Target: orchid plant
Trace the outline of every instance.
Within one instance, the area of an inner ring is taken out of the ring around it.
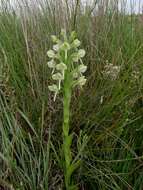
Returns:
[[[60,40],[57,36],[53,35],[51,37],[54,44],[52,49],[47,52],[47,54],[50,59],[47,64],[48,64],[48,66],[51,70],[51,75],[53,80],[53,84],[49,86],[48,85],[49,90],[53,92],[54,94],[54,101],[55,101],[58,94],[62,92],[63,98],[63,151],[64,163],[63,165],[65,181],[65,185],[67,190],[73,190],[77,189],[77,186],[72,184],[72,175],[75,170],[79,167],[80,163],[80,159],[72,159],[71,145],[72,143],[73,133],[69,134],[70,127],[69,123],[70,117],[70,107],[72,91],[76,86],[82,87],[86,83],[86,79],[84,75],[87,69],[87,66],[83,64],[82,58],[85,56],[85,51],[84,49],[80,49],[81,42],[76,38],[76,33],[72,32],[70,36],[68,38],[65,30],[61,30]]]

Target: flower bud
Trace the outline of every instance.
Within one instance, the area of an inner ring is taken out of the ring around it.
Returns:
[[[77,35],[75,31],[73,31],[72,33],[71,31],[70,39],[73,41],[75,39]]]
[[[72,45],[73,45],[74,48],[78,48],[80,46],[81,42],[77,39],[75,40],[74,40]]]
[[[61,34],[65,39],[66,35],[66,30],[65,29],[61,29]]]
[[[57,43],[58,42],[58,38],[54,35],[52,35],[51,38],[53,42],[53,43]]]

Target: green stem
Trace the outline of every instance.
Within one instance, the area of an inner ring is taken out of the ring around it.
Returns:
[[[66,190],[68,190],[70,186],[70,175],[69,177],[68,172],[72,158],[71,157],[71,152],[70,147],[72,142],[72,138],[70,134],[69,136],[69,132],[70,126],[69,127],[70,112],[70,108],[71,96],[72,90],[71,85],[70,76],[68,72],[68,70],[65,74],[64,89],[63,106],[63,143],[64,153],[65,167],[64,165],[65,171],[65,182]]]
[[[63,128],[63,132],[65,137],[68,136],[69,132],[69,124],[70,112],[70,108],[71,94],[71,89],[68,88],[66,84],[65,86],[64,96],[63,105],[64,109],[63,118],[64,116],[63,121],[64,119]]]
[[[69,132],[69,123],[70,113],[70,109],[71,93],[72,89],[71,84],[70,69],[69,65],[70,67],[67,57],[67,51],[65,51],[65,64],[66,64],[68,68],[65,73],[64,86],[63,102],[63,132],[65,137],[68,136]]]

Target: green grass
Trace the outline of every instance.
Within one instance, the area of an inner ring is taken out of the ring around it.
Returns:
[[[143,23],[137,15],[127,15],[111,9],[108,4],[105,12],[101,9],[98,14],[94,12],[94,4],[86,7],[83,12],[83,4],[79,1],[73,6],[67,5],[57,0],[44,0],[41,4],[41,9],[31,9],[27,3],[26,7],[21,5],[21,11],[17,15],[14,10],[10,12],[5,6],[7,1],[4,1],[0,13],[0,143],[0,186],[10,189],[19,190],[58,190],[63,188],[64,181],[63,172],[60,166],[61,152],[60,152],[62,141],[61,135],[62,115],[62,105],[61,98],[57,96],[57,102],[54,104],[52,95],[47,88],[50,83],[50,72],[46,64],[48,60],[46,54],[47,50],[51,48],[51,44],[50,35],[54,34],[58,35],[61,29],[66,26],[69,33],[72,29],[76,30],[78,37],[82,42],[82,46],[87,52],[84,62],[88,67],[86,74],[88,80],[86,85],[82,91],[76,90],[73,94],[71,107],[72,111],[71,118],[71,126],[74,133],[74,144],[72,150],[75,155],[78,152],[77,147],[81,144],[82,138],[86,133],[89,140],[82,153],[82,164],[78,171],[74,173],[74,179],[79,185],[79,189],[104,190],[143,190],[143,144],[142,140],[143,124],[143,81],[143,69],[142,65],[143,59]],[[103,77],[103,71],[107,61],[115,65],[121,66],[121,70],[119,76],[116,80],[111,80]],[[138,75],[136,80],[134,76],[134,70]]]

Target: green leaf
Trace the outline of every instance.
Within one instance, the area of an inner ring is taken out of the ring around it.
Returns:
[[[67,174],[68,178],[70,178],[74,171],[80,166],[81,162],[81,160],[76,161],[78,162],[73,163],[69,166]]]

